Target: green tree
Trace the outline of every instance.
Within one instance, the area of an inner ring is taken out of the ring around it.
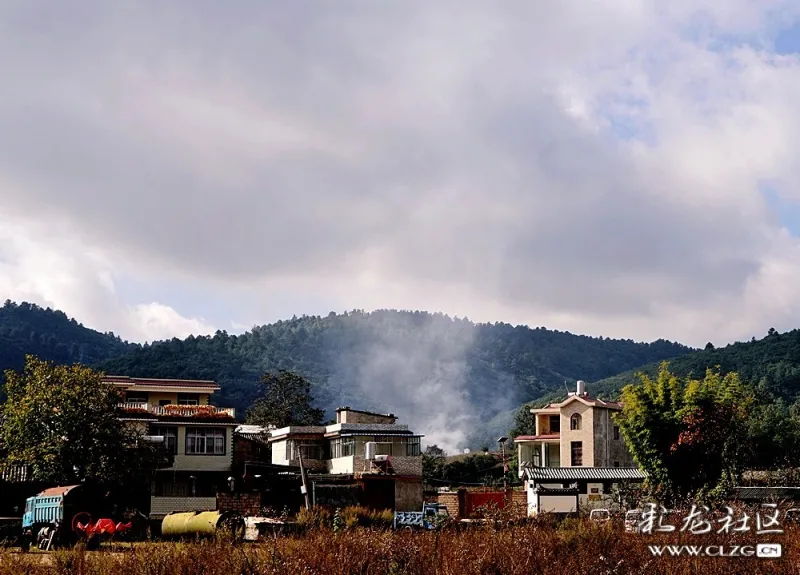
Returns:
[[[669,372],[667,363],[662,363],[655,380],[644,374],[639,375],[639,385],[625,387],[622,392],[623,410],[617,417],[620,429],[638,465],[647,472],[651,486],[668,501],[691,494],[713,490],[736,479],[747,457],[747,413],[753,404],[752,391],[743,384],[736,373],[720,374],[719,370],[707,370],[704,379],[680,378]]]
[[[311,392],[311,385],[308,380],[294,372],[281,370],[276,372],[264,374],[261,378],[262,395],[255,402],[247,414],[248,423],[265,426],[273,425],[279,428],[291,425],[322,425],[324,414],[323,410],[312,407],[313,399]]]
[[[535,404],[529,403],[521,406],[517,411],[515,415],[515,423],[514,427],[510,432],[510,436],[513,438],[524,435],[536,435],[536,416],[531,413],[531,408],[533,408]]]
[[[440,479],[442,478],[447,452],[434,444],[427,447],[422,456],[422,475],[424,479]]]
[[[139,441],[141,437],[134,429],[118,420],[116,409],[119,397],[113,388],[102,383],[102,374],[82,366],[57,366],[29,355],[21,373],[10,371],[5,372],[7,401],[0,406],[0,446],[9,462],[30,464],[37,479],[63,485],[85,480],[121,483],[139,474],[143,460],[143,452],[156,451]]]

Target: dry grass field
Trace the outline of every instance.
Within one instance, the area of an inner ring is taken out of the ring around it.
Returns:
[[[572,521],[560,526],[538,523],[499,528],[484,526],[461,530],[446,529],[439,532],[409,532],[357,527],[336,532],[326,528],[313,529],[304,535],[279,537],[255,544],[234,544],[218,541],[183,543],[145,543],[123,548],[109,545],[103,551],[87,552],[81,548],[45,553],[0,552],[0,575],[219,575],[262,574],[278,575],[429,574],[443,575],[620,574],[631,573],[676,575],[745,574],[800,574],[800,530],[790,528],[782,535],[756,537],[753,533],[730,536],[677,533],[654,535],[626,533],[617,526],[601,526],[585,521]],[[769,541],[784,545],[781,558],[737,557],[654,557],[647,545],[725,545],[728,549]]]

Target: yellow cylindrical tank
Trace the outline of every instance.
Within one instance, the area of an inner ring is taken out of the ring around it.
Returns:
[[[237,538],[243,537],[244,531],[244,521],[240,514],[230,511],[206,511],[202,512],[183,512],[168,514],[162,521],[162,536],[166,538],[177,538],[186,537],[193,538],[198,536],[207,537],[213,537],[221,531],[225,531]]]
[[[208,535],[213,536],[216,532],[218,526],[222,515],[219,511],[198,512],[194,517],[189,518],[184,526],[188,532],[187,534],[191,536],[200,535]]]
[[[214,535],[221,516],[220,512],[216,511],[211,511],[207,512],[183,512],[168,514],[162,521],[162,536],[167,537],[184,537],[200,535]]]

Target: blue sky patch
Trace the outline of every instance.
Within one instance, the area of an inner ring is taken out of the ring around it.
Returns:
[[[797,21],[792,27],[785,29],[779,33],[775,40],[774,44],[776,53],[781,54],[800,54],[800,21]]]
[[[800,202],[793,201],[782,198],[775,187],[770,185],[762,185],[761,190],[762,194],[768,206],[774,214],[781,226],[785,227],[793,236],[800,237]]]

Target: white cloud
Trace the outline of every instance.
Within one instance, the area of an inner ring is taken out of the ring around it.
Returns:
[[[185,318],[168,306],[154,302],[153,303],[136,305],[131,311],[133,322],[145,336],[146,341],[159,340],[175,337],[184,338],[190,335],[202,335],[212,333],[216,330],[202,318]]]
[[[122,274],[182,273],[268,302],[296,292],[346,308],[403,307],[444,311],[481,320],[506,320],[620,337],[677,339],[697,345],[740,339],[800,324],[800,303],[792,302],[790,282],[800,275],[800,243],[776,224],[760,192],[768,180],[784,198],[800,198],[800,116],[795,103],[800,87],[800,57],[771,55],[768,40],[800,14],[797,2],[744,0],[717,1],[509,2],[499,6],[465,0],[432,5],[420,2],[350,3],[350,9],[242,2],[234,9],[175,2],[168,10],[75,2],[67,13],[35,11],[33,2],[4,5],[7,22],[33,22],[38,34],[16,25],[0,36],[0,49],[16,55],[0,64],[0,74],[19,79],[0,94],[0,181],[14,181],[0,195],[16,216],[44,222],[51,239],[26,226],[14,233],[15,248],[35,255],[0,271],[0,286],[70,306],[81,321],[102,321],[138,338],[162,337],[212,329],[205,319],[183,317],[163,305],[118,300],[111,279]],[[239,318],[257,315],[253,307],[237,310]]]
[[[136,341],[152,341],[158,339],[213,333],[215,329],[201,318],[188,318],[181,315],[171,307],[157,303],[130,305],[120,301],[116,293],[114,280],[115,270],[110,261],[97,249],[88,246],[73,238],[69,229],[34,221],[12,222],[0,216],[0,293],[2,298],[17,301],[27,301],[62,310],[88,327],[102,331],[112,331],[124,338]]]

